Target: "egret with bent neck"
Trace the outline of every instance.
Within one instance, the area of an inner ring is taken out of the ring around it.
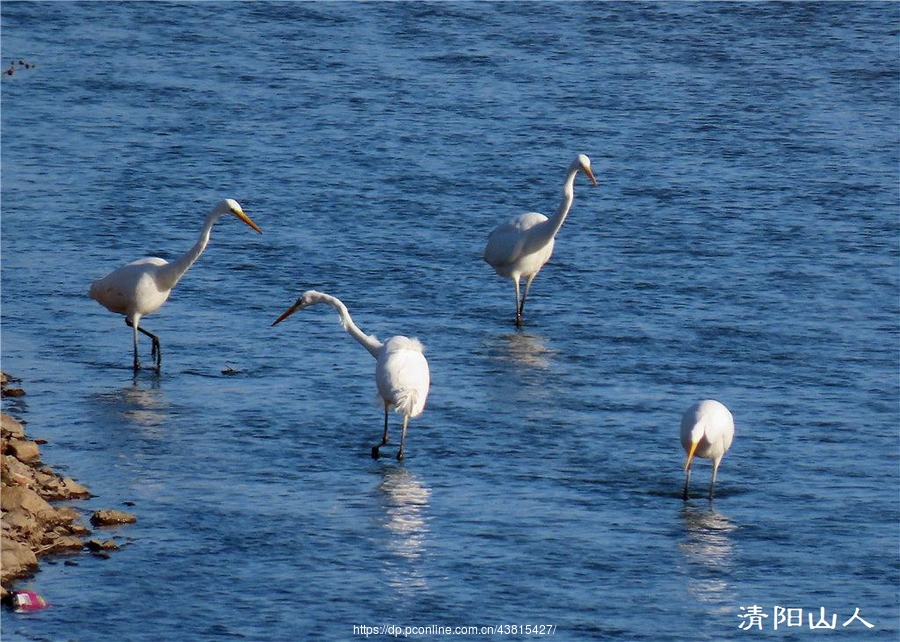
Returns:
[[[683,499],[688,500],[692,461],[696,457],[710,459],[713,465],[708,495],[708,499],[712,501],[718,468],[723,457],[730,447],[734,437],[734,421],[731,413],[726,406],[716,400],[706,399],[693,404],[683,415],[680,428],[680,441],[688,457],[684,465],[685,481],[683,492]]]
[[[375,377],[378,393],[384,404],[384,428],[382,441],[372,448],[372,457],[378,459],[380,447],[388,443],[388,420],[390,407],[403,414],[402,432],[397,459],[403,461],[406,435],[409,420],[423,413],[430,386],[430,373],[422,344],[416,339],[403,336],[394,336],[382,343],[375,337],[364,333],[353,321],[346,307],[340,299],[325,293],[309,290],[301,295],[293,305],[273,322],[274,326],[298,311],[317,304],[328,304],[337,311],[344,329],[376,359]]]

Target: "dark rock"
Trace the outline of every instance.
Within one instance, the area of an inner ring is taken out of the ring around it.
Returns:
[[[136,522],[138,518],[134,514],[113,510],[105,509],[96,511],[90,518],[90,522],[95,526],[110,526]]]
[[[119,548],[118,544],[111,540],[100,541],[95,539],[92,539],[85,542],[85,547],[89,550],[94,552],[99,551],[103,551],[118,550]]]

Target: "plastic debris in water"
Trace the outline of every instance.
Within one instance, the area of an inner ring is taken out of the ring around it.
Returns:
[[[40,595],[32,591],[17,591],[9,594],[4,600],[14,611],[20,613],[38,611],[48,607],[50,605]]]

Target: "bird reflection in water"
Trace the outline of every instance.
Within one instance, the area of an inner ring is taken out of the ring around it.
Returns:
[[[733,606],[736,596],[733,595],[727,580],[732,566],[733,550],[731,535],[737,528],[728,518],[712,509],[686,505],[680,511],[686,527],[686,538],[678,545],[686,558],[691,576],[688,582],[688,589],[699,601],[715,605],[715,612],[726,611]]]
[[[539,335],[522,333],[512,333],[500,337],[502,344],[497,350],[500,358],[528,368],[546,369],[551,365],[548,357],[552,356],[553,351],[547,347],[545,339]]]
[[[169,402],[161,389],[157,377],[149,387],[140,383],[136,380],[129,386],[120,388],[96,395],[98,406],[106,414],[114,415],[108,417],[107,421],[115,425],[124,422],[138,428],[144,437],[154,438],[162,435],[161,427],[165,424],[169,416],[168,410]]]
[[[144,428],[155,429],[165,421],[167,413],[168,402],[157,384],[147,388],[143,388],[136,385],[123,389],[123,395],[126,405],[123,415],[132,422]]]
[[[426,551],[426,542],[429,530],[424,514],[428,507],[431,491],[413,474],[404,468],[388,468],[383,471],[383,479],[378,488],[380,499],[385,512],[381,523],[390,535],[387,546],[391,554],[386,563],[389,584],[403,595],[413,595],[422,590],[427,589],[427,581],[422,569]]]

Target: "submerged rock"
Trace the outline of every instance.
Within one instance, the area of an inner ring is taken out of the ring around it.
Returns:
[[[90,518],[90,522],[96,526],[110,526],[137,522],[137,517],[133,514],[121,511],[105,509],[96,511]]]
[[[101,551],[118,550],[119,548],[118,544],[111,540],[106,540],[102,541],[95,539],[91,539],[85,542],[85,547],[89,550],[93,552]]]

